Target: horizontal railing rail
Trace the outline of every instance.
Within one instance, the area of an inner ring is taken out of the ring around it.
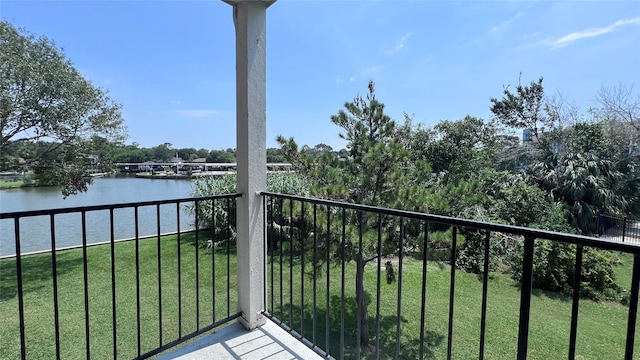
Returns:
[[[12,222],[13,233],[1,233],[0,243],[14,242],[16,254],[0,259],[0,312],[4,324],[0,329],[0,353],[9,358],[77,358],[81,357],[148,358],[239,317],[235,307],[237,292],[232,290],[236,281],[235,250],[235,200],[240,193],[215,196],[42,210],[0,213],[0,219]],[[48,218],[47,235],[51,250],[27,255],[21,252],[22,239],[21,225],[26,219],[39,216]],[[81,244],[68,247],[58,247],[58,227],[69,226],[61,220],[61,214],[79,214]],[[106,222],[110,241],[92,245],[88,233],[87,215],[98,211],[107,212]],[[142,221],[138,216],[142,208],[155,209],[155,218],[150,220],[156,227],[155,236],[142,236],[139,230]],[[120,226],[133,226],[135,235],[130,240],[116,239],[114,230]],[[180,210],[186,206],[193,215],[193,230],[184,231],[181,227],[184,217]],[[177,227],[169,234],[161,230],[163,222],[169,221],[162,211],[167,207],[173,208],[171,221]],[[114,221],[114,211],[126,210],[130,221],[125,224]]]
[[[504,356],[526,359],[528,355],[533,302],[538,301],[532,289],[536,250],[543,239],[571,245],[575,252],[574,274],[582,274],[584,253],[591,248],[630,254],[633,260],[627,318],[618,331],[624,336],[624,359],[633,359],[640,278],[640,248],[637,244],[607,241],[591,237],[492,223],[267,192],[263,192],[267,234],[265,238],[267,249],[266,273],[265,314],[322,356],[338,358],[446,358],[471,356],[483,359],[486,354],[488,330],[497,322],[515,322],[513,352]],[[491,252],[498,239],[520,256],[520,276],[517,314],[501,319],[502,312],[488,317],[490,264]],[[466,279],[456,265],[464,259],[459,258],[463,246],[477,240],[477,268],[481,284],[478,313],[470,314],[459,311],[460,293],[468,291],[456,284],[456,278]],[[570,360],[577,355],[578,321],[582,286],[581,276],[574,276],[571,281],[570,310],[568,315],[566,352]],[[459,314],[466,322],[477,318],[478,347],[476,353],[460,351],[469,344],[456,343],[453,329],[461,323],[454,315]],[[427,279],[437,275],[427,272],[434,266],[448,266],[448,292],[447,307],[432,305],[442,295],[428,290]],[[433,238],[439,232],[448,234],[444,254]],[[391,291],[384,281],[396,284]],[[415,279],[416,271],[420,278],[418,290]]]

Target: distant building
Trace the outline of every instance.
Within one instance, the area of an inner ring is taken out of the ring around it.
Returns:
[[[526,144],[532,142],[532,131],[529,129],[524,129],[522,138],[523,144]]]

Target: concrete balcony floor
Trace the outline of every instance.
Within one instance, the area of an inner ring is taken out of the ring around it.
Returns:
[[[192,342],[159,357],[160,360],[178,359],[182,360],[213,359],[219,360],[236,359],[248,360],[267,359],[273,360],[286,359],[323,359],[323,358],[271,321],[267,320],[265,325],[253,331],[246,331],[237,321],[211,334],[206,335]]]

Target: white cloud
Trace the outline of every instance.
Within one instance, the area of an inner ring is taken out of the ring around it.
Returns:
[[[383,66],[373,66],[364,69],[357,74],[351,76],[347,78],[339,77],[336,80],[336,84],[351,83],[355,82],[358,78],[365,77],[369,77],[369,76],[377,74],[379,71],[383,69]]]
[[[106,82],[104,83],[108,85],[111,84],[111,80],[109,79],[107,79],[103,82]]]
[[[372,66],[361,71],[359,75],[362,76],[367,76],[375,74],[382,70],[383,66]]]
[[[406,42],[412,35],[411,31],[401,37],[397,42],[396,40],[395,46],[385,51],[385,54],[390,55],[391,55],[399,51],[406,46]]]
[[[170,103],[172,105],[180,105],[183,103],[179,100],[171,100]]]
[[[515,22],[516,20],[522,16],[522,13],[518,12],[520,13],[517,13],[511,18],[504,21],[498,25],[495,26],[490,29],[490,32],[495,33],[501,33],[511,26],[511,24]]]
[[[608,26],[599,28],[590,28],[582,31],[570,33],[555,40],[546,43],[553,48],[561,48],[569,45],[572,43],[581,39],[600,36],[614,31],[615,30],[620,27],[628,25],[640,25],[640,16],[630,19],[619,20],[612,24]]]
[[[183,110],[176,110],[173,112],[183,117],[196,118],[209,118],[214,117],[219,114],[219,111],[213,110],[206,110],[190,109],[187,109]]]

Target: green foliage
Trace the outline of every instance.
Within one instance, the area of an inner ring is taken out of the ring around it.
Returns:
[[[105,91],[95,87],[79,73],[53,41],[43,37],[37,38],[25,31],[14,28],[9,22],[0,21],[0,84],[0,120],[1,126],[0,149],[2,170],[16,170],[17,161],[12,159],[23,158],[26,162],[25,167],[32,170],[36,181],[45,184],[60,185],[64,196],[85,191],[91,180],[85,162],[87,157],[92,154],[92,137],[96,136],[107,141],[116,142],[124,140],[126,131],[120,112],[121,106],[108,97]],[[13,146],[17,144],[24,144],[27,146]]]
[[[482,119],[467,116],[463,119],[456,121],[441,121],[430,130],[418,129],[413,137],[419,144],[412,146],[415,156],[430,163],[433,171],[438,174],[442,173],[448,182],[452,182],[474,178],[480,170],[487,168],[492,168],[501,145],[498,136],[498,128],[494,122],[485,123]],[[430,141],[425,141],[426,137]]]
[[[619,216],[627,214],[637,215],[640,207],[640,180],[637,176],[637,170],[634,164],[626,162],[615,163],[592,154],[580,154],[571,153],[554,158],[554,162],[540,163],[533,169],[533,175],[541,188],[547,191],[553,200],[562,204],[568,210],[570,224],[578,231],[587,235],[595,233],[596,229],[596,217],[598,213],[604,213]]]
[[[331,121],[340,128],[339,136],[347,142],[345,156],[331,152],[329,148],[322,144],[313,149],[306,147],[299,148],[293,138],[287,139],[279,135],[277,139],[287,160],[293,164],[298,171],[312,182],[314,195],[325,198],[361,204],[415,210],[421,207],[420,201],[424,192],[422,174],[427,165],[422,161],[412,162],[406,143],[411,131],[410,121],[406,121],[404,125],[399,125],[384,113],[384,104],[378,101],[375,95],[374,83],[370,81],[366,97],[356,96],[353,101],[344,104],[344,108],[331,117]],[[365,264],[376,258],[377,254],[389,255],[398,251],[399,227],[397,221],[387,220],[383,221],[381,232],[385,234],[382,247],[378,248],[375,236],[360,236],[354,232],[361,226],[370,230],[376,220],[360,214],[350,213],[345,220],[345,232],[351,235],[344,238],[342,243],[329,238],[330,242],[325,241],[325,247],[340,245],[339,251],[335,251],[329,261],[352,260],[356,261],[356,297],[361,319],[368,319],[363,281]],[[369,339],[367,326],[361,333],[360,344],[367,346]]]
[[[518,85],[514,94],[506,86],[503,92],[504,97],[499,100],[495,98],[490,99],[492,104],[491,109],[497,120],[507,127],[519,129],[526,129],[531,131],[534,138],[538,141],[542,139],[542,134],[545,130],[553,127],[554,118],[548,114],[549,108],[545,106],[544,90],[542,84],[543,79],[542,77],[536,82],[532,81],[529,86]]]
[[[546,200],[545,192],[540,189],[536,186],[528,183],[524,175],[520,173],[486,171],[481,175],[483,192],[489,196],[490,202],[489,208],[490,218],[497,220],[504,223],[520,226],[531,226],[539,221],[548,211],[554,204]]]
[[[200,229],[216,229],[216,237],[212,242],[217,243],[223,241],[229,241],[235,244],[236,234],[234,223],[235,218],[236,202],[232,198],[231,200],[222,200],[199,202],[197,209]],[[237,177],[234,175],[214,176],[201,177],[194,180],[191,196],[196,197],[230,194],[235,194],[237,191]],[[267,174],[267,191],[278,192],[276,193],[304,196],[309,196],[309,187],[306,181],[294,172],[273,172]],[[196,209],[195,205],[189,205],[189,210],[195,213]],[[211,217],[212,211],[212,205],[215,216]],[[280,210],[276,208],[276,213]]]
[[[225,151],[221,150],[211,150],[207,156],[206,155],[207,162],[216,163],[233,163],[236,161],[235,156],[232,152]]]
[[[533,266],[533,287],[540,289],[558,291],[568,294],[572,293],[573,280],[575,275],[576,249],[575,245],[546,240],[536,240],[535,244]],[[620,300],[623,289],[617,284],[613,266],[620,264],[619,257],[612,252],[586,247],[583,253],[583,261],[580,279],[581,283],[580,296],[598,301],[603,300]],[[518,242],[519,251],[514,251],[511,262],[514,280],[520,281],[522,277],[522,242]]]
[[[267,160],[266,158],[267,163],[284,163],[287,161],[282,153],[281,149],[277,148],[267,148]]]

